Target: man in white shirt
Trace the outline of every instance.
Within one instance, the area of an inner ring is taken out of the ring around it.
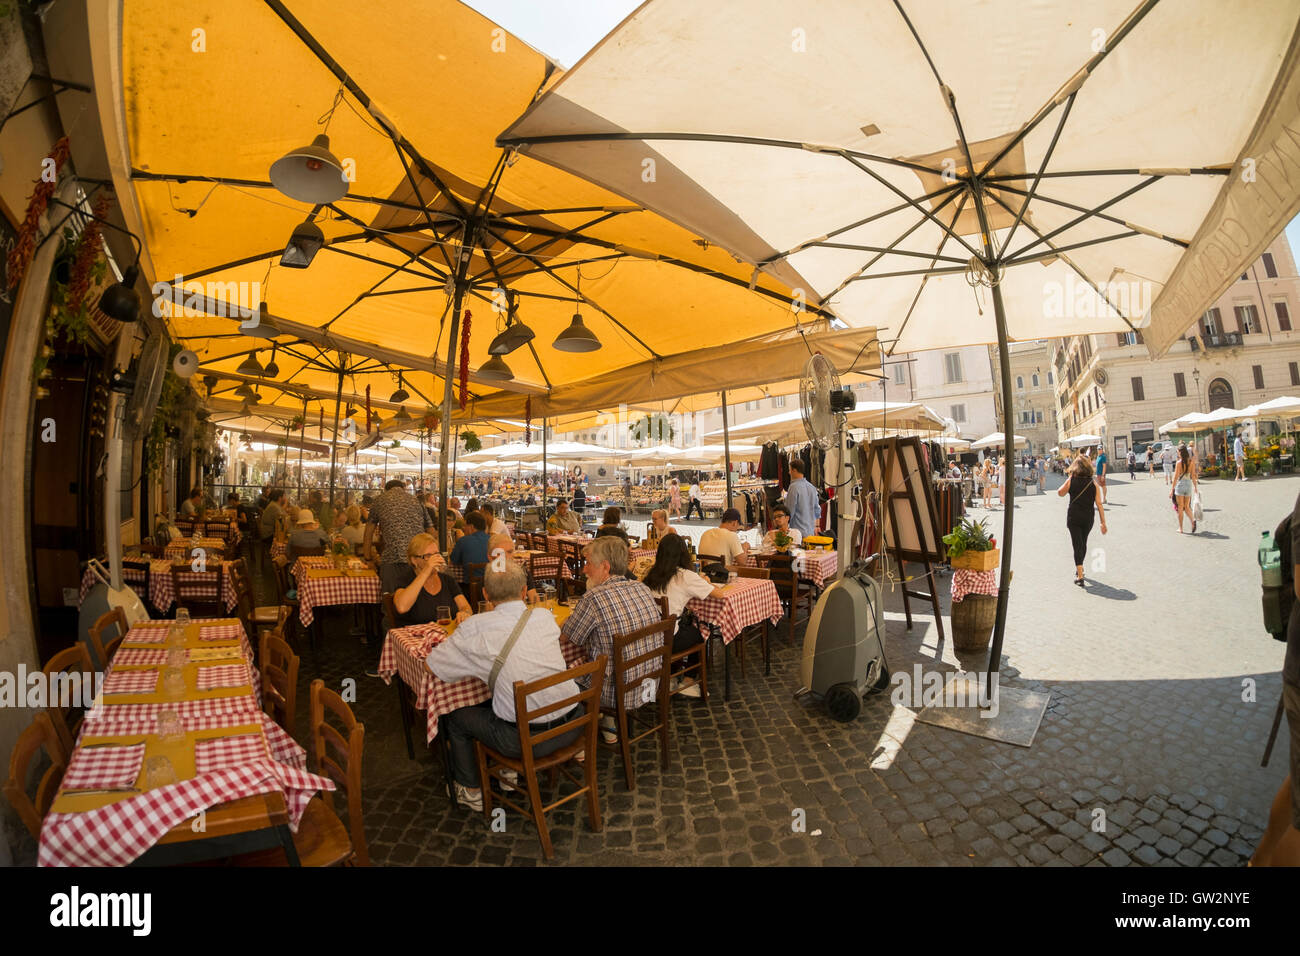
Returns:
[[[738,556],[749,551],[749,545],[740,541],[737,532],[740,526],[740,512],[734,508],[729,508],[723,513],[719,527],[709,529],[702,534],[697,551],[701,556],[708,555],[720,557],[724,565],[731,565]]]
[[[494,508],[491,503],[484,502],[479,504],[479,511],[484,515],[487,526],[486,530],[489,535],[502,534],[508,534],[507,525],[499,518],[495,516]]]
[[[685,520],[690,520],[694,511],[698,509],[699,517],[703,520],[704,516],[702,507],[701,494],[701,487],[697,478],[691,482],[688,492],[689,502]]]
[[[1233,446],[1233,452],[1236,468],[1236,475],[1234,480],[1246,481],[1244,469],[1245,459],[1245,451],[1244,444],[1241,432],[1238,432],[1235,438]]]
[[[1177,455],[1176,450],[1171,442],[1166,441],[1160,455],[1163,472],[1166,480],[1166,484],[1169,485],[1173,483],[1173,477]]]
[[[778,504],[772,508],[772,522],[773,526],[766,534],[763,539],[763,548],[770,548],[775,547],[775,537],[778,532],[783,532],[790,536],[792,545],[798,545],[802,543],[802,533],[796,528],[791,527],[789,509],[784,505]]]
[[[464,806],[481,812],[483,806],[474,743],[476,739],[506,756],[521,757],[513,690],[515,681],[531,682],[567,669],[560,645],[560,633],[552,614],[543,609],[531,612],[499,671],[490,702],[462,708],[445,715],[443,728],[450,740],[456,800]],[[503,571],[488,570],[483,579],[484,597],[493,607],[488,613],[474,615],[458,626],[453,634],[430,653],[426,664],[441,679],[450,683],[470,676],[486,681],[522,615],[528,611],[523,602],[527,581],[523,568],[508,560]],[[530,709],[577,695],[577,684],[569,679],[527,699]],[[534,755],[544,756],[579,739],[581,727],[535,746]],[[577,717],[572,709],[549,713],[545,724],[533,724],[534,732]]]

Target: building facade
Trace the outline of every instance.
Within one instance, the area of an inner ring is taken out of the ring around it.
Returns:
[[[1014,433],[1026,437],[1028,444],[1023,453],[1034,455],[1044,454],[1058,442],[1058,410],[1055,392],[1055,371],[1052,365],[1048,340],[1010,343],[1008,347],[1012,382],[1013,420]],[[997,408],[1001,407],[1001,387],[1000,382],[994,391]]]
[[[1300,395],[1300,334],[1294,326],[1300,302],[1300,278],[1284,232],[1265,251],[1159,360],[1151,361],[1139,332],[1098,334],[1051,341],[1051,362],[1057,378],[1055,390],[1062,439],[1077,434],[1097,434],[1105,440],[1108,452],[1121,460],[1134,445],[1160,438],[1159,426],[1183,415],[1226,407],[1241,408],[1285,395]],[[1207,450],[1219,453],[1223,438],[1207,439]]]

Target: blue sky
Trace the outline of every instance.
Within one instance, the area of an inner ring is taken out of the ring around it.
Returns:
[[[464,0],[467,4],[567,68],[575,65],[581,57],[641,4],[641,0],[489,0]],[[1300,256],[1300,217],[1296,217],[1285,230],[1294,255]]]

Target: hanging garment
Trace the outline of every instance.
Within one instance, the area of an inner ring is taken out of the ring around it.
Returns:
[[[778,479],[778,462],[779,450],[776,442],[767,442],[762,447],[759,463],[759,475],[764,479]]]

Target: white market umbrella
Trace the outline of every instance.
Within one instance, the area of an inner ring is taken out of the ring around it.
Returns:
[[[971,446],[971,441],[964,439],[944,436],[932,440],[948,450],[961,451],[968,450]]]
[[[1064,444],[1071,448],[1081,448],[1101,444],[1102,440],[1100,436],[1089,434],[1082,434],[1065,439]]]
[[[698,457],[692,458],[686,454],[684,449],[674,446],[662,444],[660,445],[632,450],[624,453],[622,457],[631,464],[635,466],[644,466],[658,464],[675,464],[680,463],[693,465],[709,463],[713,459],[706,457]]]
[[[971,443],[971,449],[980,449],[996,447],[1004,447],[1006,438],[1005,433],[995,432],[985,436]],[[1028,440],[1022,436],[1013,435],[1015,447],[1022,447],[1027,445]]]
[[[849,428],[882,428],[940,431],[944,426],[944,419],[922,404],[914,402],[859,402],[855,409],[847,414],[847,421]],[[803,436],[805,432],[802,419],[802,411],[798,408],[737,425],[728,425],[730,436],[741,436],[752,439],[763,438],[779,439],[791,435]],[[723,435],[723,428],[705,433],[706,438]]]
[[[663,215],[790,286],[855,328],[879,327],[892,352],[998,343],[1003,408],[1014,408],[1007,342],[1141,328],[1152,356],[1162,355],[1300,210],[1300,177],[1293,174],[1291,130],[1300,125],[1300,5],[1284,1],[1226,5],[1219,0],[1038,0],[1030,17],[1020,0],[805,4],[799,0],[654,0],[641,6],[498,137],[498,144],[584,177]],[[1000,585],[988,680],[1000,668],[1009,580]],[[774,53],[772,24],[797,24],[789,52]],[[1012,486],[1003,518],[1003,561],[1010,566],[1013,532]],[[1248,175],[1237,175],[1241,157],[1251,158]]]
[[[700,460],[707,463],[716,463],[724,459],[728,449],[722,444],[700,444],[683,449],[683,457],[695,460]],[[731,442],[729,449],[732,459],[751,460],[756,459],[762,455],[762,445]]]
[[[602,460],[621,455],[618,450],[602,446],[570,441],[549,442],[546,448],[546,458],[550,461],[587,461]],[[528,450],[514,454],[517,459],[528,461],[540,461],[543,456],[542,441],[534,441]]]
[[[1284,396],[1256,405],[1251,405],[1242,411],[1252,413],[1252,417],[1261,418],[1286,419],[1300,416],[1300,398]]]

